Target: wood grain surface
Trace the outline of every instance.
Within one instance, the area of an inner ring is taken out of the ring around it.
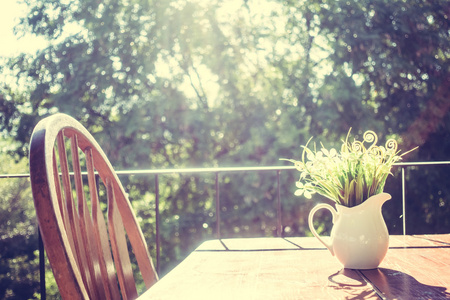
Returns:
[[[395,236],[391,237],[390,242],[391,246],[384,260],[378,269],[372,270],[360,271],[363,276],[375,289],[382,299],[450,299],[450,235],[427,235],[423,236]]]
[[[364,271],[344,269],[317,239],[308,237],[288,238],[266,238],[210,240],[203,243],[185,260],[138,299],[450,299],[450,235],[422,235],[420,236],[391,236],[389,253],[378,269]]]

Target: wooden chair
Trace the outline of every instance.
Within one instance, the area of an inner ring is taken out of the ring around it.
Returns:
[[[63,299],[135,299],[138,295],[129,254],[127,237],[147,290],[158,280],[145,240],[127,196],[118,178],[106,156],[89,132],[77,121],[71,117],[63,114],[57,114],[44,119],[37,124],[32,135],[30,145],[30,171],[32,190],[39,226],[48,258]],[[103,183],[102,191],[106,190],[107,204],[101,206],[96,179],[96,172]],[[105,213],[101,210],[107,206],[107,226],[105,220]],[[87,168],[82,174],[81,167]]]

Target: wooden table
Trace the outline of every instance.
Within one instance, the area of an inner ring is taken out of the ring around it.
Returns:
[[[204,242],[180,264],[138,299],[232,299],[385,299],[450,299],[450,234],[444,235],[390,236],[390,248],[384,260],[378,269],[368,270],[359,270],[343,269],[339,262],[314,238],[305,237],[295,238],[265,238],[212,240]]]

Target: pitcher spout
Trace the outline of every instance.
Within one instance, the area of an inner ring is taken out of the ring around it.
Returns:
[[[392,198],[390,194],[386,193],[383,192],[372,196],[365,201],[368,204],[372,206],[379,207],[381,208],[384,203]]]

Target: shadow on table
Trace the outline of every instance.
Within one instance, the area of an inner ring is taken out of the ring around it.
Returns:
[[[446,287],[423,284],[410,275],[396,270],[383,268],[379,268],[377,269],[361,271],[362,275],[383,294],[383,296],[389,299],[393,298],[398,299],[450,299],[450,294]]]
[[[334,289],[344,290],[348,296],[342,299],[350,300],[355,299],[361,299],[368,298],[372,296],[376,296],[376,294],[370,286],[368,288],[368,284],[355,270],[347,269],[341,269],[341,270],[333,274],[328,277],[328,281],[333,284]]]
[[[378,294],[383,299],[450,299],[450,294],[446,287],[427,285],[421,283],[411,276],[405,273],[396,270],[381,268],[370,270],[359,270],[343,269],[333,274],[328,277],[329,282],[335,284],[334,288],[342,289],[347,291],[350,295],[345,299],[361,299],[367,296]],[[370,290],[364,287],[370,284]],[[372,286],[375,290],[375,293],[372,289]]]

